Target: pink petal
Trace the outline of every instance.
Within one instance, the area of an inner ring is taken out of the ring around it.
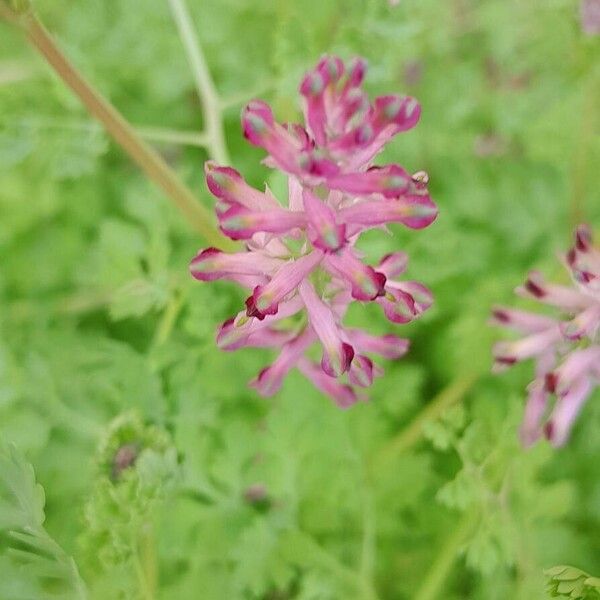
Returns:
[[[324,96],[328,87],[337,82],[342,75],[344,70],[343,62],[338,57],[326,56],[321,59],[316,68],[305,76],[300,86],[300,92],[305,99],[306,105],[305,110],[306,122],[318,145],[325,146],[327,139],[326,131],[328,122]]]
[[[362,125],[355,135],[357,144],[361,149],[353,153],[352,157],[347,166],[352,169],[367,163],[388,143],[390,139],[399,133],[410,129],[415,126],[420,117],[421,107],[415,99],[410,97],[388,96],[384,96],[376,98],[372,112],[368,122]]]
[[[529,312],[501,307],[497,307],[492,310],[493,320],[493,324],[508,327],[520,332],[529,333],[541,332],[557,325],[556,319]]]
[[[522,443],[526,448],[532,445],[542,436],[542,422],[546,409],[549,394],[544,387],[544,381],[536,380],[529,386],[529,394],[525,409],[524,418],[520,430],[520,438]]]
[[[276,164],[289,173],[299,173],[303,170],[301,166],[302,161],[307,159],[302,157],[304,150],[295,134],[291,133],[275,121],[271,109],[264,101],[254,100],[247,105],[242,113],[242,124],[244,135],[248,141],[254,145],[262,147],[269,153]]]
[[[356,299],[362,301],[370,301],[375,299],[383,294],[387,277],[381,273],[376,272],[373,268],[363,263],[355,256],[351,249],[345,248],[337,253],[328,255],[325,260],[325,266],[331,269],[336,274],[338,274],[348,281],[352,288],[352,296]]]
[[[426,227],[434,221],[437,215],[437,208],[428,195],[406,195],[396,199],[366,201],[344,209],[339,212],[339,217],[342,222],[360,225],[366,227],[378,226],[394,222],[398,222],[414,229],[421,229]]]
[[[326,252],[332,252],[338,250],[345,242],[345,226],[336,224],[336,218],[334,210],[322,200],[318,198],[309,190],[305,189],[303,195],[303,200],[305,212],[311,228],[310,234],[311,241],[314,246]]]
[[[294,176],[288,176],[288,204],[289,210],[294,211],[304,211],[303,194],[303,188],[300,182]]]
[[[217,345],[221,350],[232,351],[248,345],[270,346],[278,332],[273,327],[280,321],[296,314],[303,309],[304,305],[300,298],[296,296],[290,300],[280,304],[276,315],[265,316],[263,320],[254,319],[247,316],[246,311],[241,311],[235,318],[225,321],[220,327],[217,333]]]
[[[410,342],[406,339],[392,334],[388,334],[380,336],[372,335],[358,329],[345,330],[346,336],[355,349],[361,353],[375,353],[389,359],[397,359],[404,355],[408,350]]]
[[[236,275],[257,275],[262,276],[276,269],[282,265],[282,261],[264,255],[258,252],[246,252],[227,254],[215,248],[208,248],[201,251],[190,263],[190,271],[193,277],[202,281],[211,281]]]
[[[301,359],[298,363],[298,368],[315,386],[319,390],[332,398],[339,408],[347,408],[356,403],[358,399],[355,392],[349,385],[345,385],[325,374],[319,366],[305,359]]]
[[[249,385],[255,388],[260,394],[266,397],[273,396],[281,387],[283,380],[288,373],[296,364],[298,360],[304,353],[307,348],[315,341],[316,337],[310,329],[308,329],[284,345],[278,357],[270,366],[263,369],[255,379]]]
[[[429,289],[421,283],[414,281],[394,281],[390,280],[387,285],[387,289],[389,290],[393,289],[400,290],[408,294],[413,298],[415,309],[417,314],[421,314],[427,310],[433,304],[433,297]]]
[[[579,340],[586,336],[593,339],[596,333],[600,328],[600,303],[597,305],[591,306],[578,314],[575,318],[570,321],[561,323],[560,325],[562,334],[567,338],[574,341]]]
[[[557,394],[564,394],[581,379],[586,377],[594,367],[600,365],[600,346],[591,346],[589,347],[571,352],[561,365],[553,372],[550,381],[552,381],[552,391],[556,391]]]
[[[289,262],[279,269],[269,283],[263,286],[257,286],[250,297],[246,301],[247,315],[263,320],[266,315],[277,314],[278,305],[285,297],[296,289],[299,285],[319,263],[323,257],[322,251],[316,250],[311,253],[295,260]]]
[[[550,418],[545,428],[545,434],[547,438],[553,446],[559,447],[565,444],[568,439],[573,424],[585,402],[593,389],[589,379],[583,378],[576,383],[565,395],[558,399]]]
[[[381,305],[387,318],[392,322],[402,324],[407,323],[415,319],[418,315],[414,300],[410,294],[398,289],[389,289],[384,296],[377,298],[377,303]]]
[[[534,271],[530,273],[529,277],[524,286],[517,288],[516,292],[522,296],[533,298],[550,305],[555,306],[567,311],[574,311],[582,309],[592,304],[593,300],[589,297],[569,287],[547,283],[539,272]]]
[[[369,387],[372,385],[375,373],[375,369],[372,360],[363,355],[356,355],[351,364],[348,376],[351,383],[360,387]]]
[[[408,262],[408,256],[403,252],[396,252],[385,255],[380,261],[377,270],[382,273],[388,278],[399,276],[406,270]]]
[[[207,185],[211,193],[224,203],[224,207],[217,212],[222,212],[231,206],[239,205],[251,210],[258,211],[279,208],[279,205],[272,195],[262,193],[248,185],[237,171],[230,167],[224,167],[218,166],[214,161],[205,161],[205,172]]]
[[[556,326],[550,329],[535,333],[514,342],[500,342],[496,344],[493,349],[495,360],[501,364],[509,365],[522,360],[543,354],[550,348],[560,340],[562,336],[559,327]]]
[[[311,326],[321,342],[323,349],[322,368],[330,377],[338,377],[349,369],[354,353],[352,346],[342,340],[333,312],[319,297],[311,284],[305,280],[299,285],[299,293],[306,307]]]
[[[342,173],[328,179],[327,182],[328,187],[340,190],[350,194],[359,195],[367,195],[377,193],[390,198],[395,198],[408,191],[412,183],[411,175],[397,165],[389,165],[381,167],[373,167],[365,172]]]
[[[580,5],[580,14],[581,26],[584,33],[591,36],[596,36],[600,35],[600,0],[581,0]]]
[[[262,211],[251,211],[240,206],[233,206],[219,216],[219,225],[224,234],[234,240],[248,239],[257,233],[270,233],[277,234],[286,233],[295,228],[305,226],[306,220],[304,213],[291,211],[281,208]]]

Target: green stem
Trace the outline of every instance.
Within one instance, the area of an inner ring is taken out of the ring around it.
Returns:
[[[600,91],[600,71],[596,71],[587,84],[584,94],[581,118],[581,128],[575,148],[575,152],[572,170],[570,176],[571,186],[570,210],[572,227],[576,227],[587,219],[585,202],[591,162],[589,158],[593,155],[592,148],[594,138],[598,133],[598,99]]]
[[[455,529],[441,548],[425,577],[420,588],[414,598],[414,600],[434,600],[444,597],[439,591],[448,576],[457,557],[461,547],[477,523],[478,515],[472,511],[467,511],[463,516]]]
[[[191,131],[184,131],[152,126],[142,126],[137,128],[138,133],[144,138],[152,141],[169,143],[170,144],[185,145],[206,148],[209,143],[207,136],[202,133],[198,133]]]
[[[373,494],[371,482],[365,472],[364,488],[363,491],[363,529],[360,568],[360,575],[365,591],[374,590],[374,581],[376,546],[376,514]],[[373,598],[374,596],[365,593],[366,598]]]
[[[157,348],[165,343],[171,334],[176,321],[179,314],[184,305],[184,299],[182,293],[176,291],[171,298],[167,305],[159,322],[152,344],[152,348]]]
[[[185,0],[168,0],[177,27],[195,80],[197,91],[201,101],[204,117],[204,127],[209,141],[208,148],[211,157],[221,164],[230,164],[229,156],[224,133],[220,100],[213,81],[203,52],[194,29],[193,23],[188,9]]]
[[[477,380],[477,375],[470,374],[459,378],[454,381],[440,392],[413,420],[405,429],[401,431],[381,448],[371,461],[371,468],[374,473],[388,464],[411,447],[421,439],[425,423],[439,417],[448,408],[461,400]]]
[[[297,529],[288,531],[285,535],[282,550],[285,554],[289,554],[288,558],[293,562],[297,555],[302,556],[304,560],[310,556],[310,562],[318,568],[327,570],[341,582],[353,589],[359,591],[364,600],[379,600],[376,591],[355,572],[340,562],[338,558],[321,546],[313,537],[306,533]]]
[[[136,567],[141,595],[144,600],[153,600],[156,596],[158,572],[157,566],[156,547],[153,524],[149,522],[143,525],[140,533]]]
[[[208,139],[204,134],[191,131],[179,130],[161,127],[149,126],[134,126],[138,134],[143,138],[152,141],[161,142],[178,145],[185,145],[205,148],[208,144]],[[97,131],[101,127],[98,123],[91,121],[75,121],[71,120],[30,118],[14,123],[18,127],[34,129],[39,128],[91,132]],[[2,82],[0,73],[0,86]]]
[[[58,47],[46,29],[31,11],[21,15],[16,13],[5,4],[0,3],[0,16],[18,24],[24,32],[28,41],[46,60],[66,85],[76,94],[92,115],[98,119],[114,139],[158,187],[159,186],[187,218],[192,225],[210,244],[229,249],[233,247],[231,243],[219,233],[212,223],[212,217],[208,210],[200,204],[194,195],[178,178],[176,174],[155,150],[146,144],[134,129],[112,105],[96,90],[85,79],[70,62]]]
[[[246,103],[250,99],[255,98],[272,89],[275,85],[274,81],[266,81],[252,89],[246,91],[238,92],[226,97],[220,99],[220,104],[221,110],[225,110],[231,108],[239,106]]]

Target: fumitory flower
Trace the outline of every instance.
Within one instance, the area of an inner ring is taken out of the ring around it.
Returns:
[[[494,347],[495,370],[501,370],[521,360],[532,358],[536,361],[535,378],[529,387],[529,393],[521,435],[524,445],[530,445],[543,435],[555,446],[561,446],[566,442],[573,424],[586,400],[600,381],[600,249],[593,246],[590,228],[581,225],[576,232],[574,245],[563,258],[572,278],[571,286],[548,283],[539,272],[531,272],[524,286],[517,289],[517,293],[555,308],[559,314],[548,316],[514,309],[498,308],[494,310],[494,322],[523,334],[522,338],[513,342],[500,342]],[[551,407],[551,398],[556,399]]]
[[[580,5],[580,15],[582,30],[588,35],[600,35],[600,0],[581,0]]]
[[[409,349],[407,340],[392,334],[378,336],[344,326],[343,319],[352,302],[375,302],[391,322],[403,324],[418,318],[433,303],[430,291],[418,282],[399,279],[407,267],[408,257],[400,251],[386,255],[375,266],[365,263],[355,245],[362,232],[396,222],[417,230],[428,226],[436,218],[437,210],[427,191],[427,173],[411,174],[397,164],[373,165],[373,159],[392,137],[415,126],[420,117],[420,106],[413,98],[391,95],[379,97],[371,104],[362,86],[367,64],[359,58],[346,64],[336,56],[325,56],[302,80],[299,91],[303,99],[305,124],[278,124],[268,104],[254,99],[241,113],[245,139],[269,153],[264,163],[285,173],[288,180],[288,201],[281,205],[268,188],[263,192],[251,187],[235,169],[208,161],[205,166],[207,187],[217,199],[216,212],[222,232],[230,238],[245,243],[242,251],[228,254],[216,248],[202,249],[190,264],[192,276],[201,281],[229,279],[250,290],[243,310],[220,326],[216,342],[221,349],[234,350],[243,347],[270,347],[279,349],[279,356],[250,383],[265,397],[277,393],[290,369],[298,368],[319,390],[332,397],[339,406],[349,406],[359,399],[355,387],[368,387],[382,371],[372,360],[373,354],[393,359],[401,356]]]

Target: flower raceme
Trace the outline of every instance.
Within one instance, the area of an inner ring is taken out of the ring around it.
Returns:
[[[229,279],[251,290],[243,310],[220,326],[216,344],[225,351],[246,347],[277,347],[280,355],[250,383],[264,396],[276,394],[288,372],[295,367],[342,408],[358,400],[357,387],[368,387],[382,371],[369,357],[375,354],[391,359],[399,358],[409,349],[407,340],[392,334],[377,336],[343,326],[344,316],[352,302],[376,302],[390,321],[402,324],[418,318],[432,303],[431,292],[419,282],[398,279],[406,270],[407,258],[401,251],[384,256],[376,267],[364,263],[355,245],[362,232],[397,222],[415,230],[429,226],[438,212],[427,191],[427,175],[423,172],[412,175],[397,164],[374,166],[372,160],[392,137],[417,125],[421,108],[412,97],[380,96],[371,104],[362,87],[367,65],[359,58],[345,65],[338,57],[326,56],[304,78],[300,86],[306,124],[279,124],[267,103],[254,99],[242,111],[242,128],[247,141],[267,151],[265,164],[288,175],[288,200],[283,207],[268,189],[264,192],[252,188],[235,169],[208,161],[205,166],[207,186],[217,200],[216,211],[221,231],[231,239],[244,241],[245,250],[231,255],[214,248],[202,249],[190,264],[191,274],[200,281]],[[320,363],[312,360],[314,348],[320,348]]]
[[[521,360],[532,358],[536,361],[536,377],[529,387],[529,393],[521,435],[524,445],[531,445],[544,434],[554,446],[561,446],[567,441],[572,425],[586,400],[600,381],[600,249],[593,246],[590,228],[581,225],[576,232],[574,245],[565,256],[564,261],[571,275],[572,284],[568,286],[547,283],[539,272],[531,273],[524,286],[517,289],[518,294],[557,308],[561,316],[555,317],[499,307],[493,313],[494,322],[523,334],[522,338],[514,342],[499,342],[494,349],[496,371],[501,370]],[[556,398],[553,408],[549,410],[551,396]]]

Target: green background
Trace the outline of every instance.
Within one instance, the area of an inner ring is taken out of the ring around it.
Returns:
[[[373,307],[355,306],[350,320],[374,332],[395,331],[412,339],[412,351],[374,384],[369,401],[342,412],[294,372],[276,397],[262,400],[246,383],[274,357],[267,351],[219,352],[213,342],[216,325],[239,310],[245,294],[231,283],[200,284],[188,276],[188,261],[204,243],[163,194],[150,184],[13,27],[0,22],[0,441],[15,444],[0,451],[0,600],[52,598],[242,600],[545,599],[544,570],[563,562],[600,575],[600,400],[597,391],[586,405],[567,447],[556,452],[543,442],[524,452],[516,438],[532,364],[499,376],[490,376],[492,342],[504,335],[486,325],[493,303],[515,303],[512,291],[531,267],[566,281],[555,252],[568,246],[573,227],[580,219],[600,227],[599,38],[582,34],[578,3],[571,0],[403,0],[394,8],[382,0],[189,0],[194,23],[223,105],[222,111],[232,163],[257,187],[267,182],[280,195],[283,181],[260,164],[263,152],[244,143],[238,116],[243,103],[257,94],[270,102],[281,121],[299,118],[298,81],[324,52],[365,56],[371,64],[366,85],[371,93],[410,93],[424,108],[419,126],[394,140],[379,159],[426,172],[441,215],[431,227],[419,233],[392,226],[393,236],[371,231],[362,246],[370,260],[397,248],[410,253],[409,275],[433,289],[436,303],[420,322],[405,327],[391,326]],[[204,125],[192,75],[166,0],[39,0],[36,9],[72,62],[143,132],[159,126],[170,140],[152,143],[209,209],[213,202],[203,183],[204,148],[173,138],[173,131],[198,134]],[[140,454],[136,462],[121,471],[114,459],[126,447]],[[28,461],[45,491],[45,524],[41,488],[35,487]]]

